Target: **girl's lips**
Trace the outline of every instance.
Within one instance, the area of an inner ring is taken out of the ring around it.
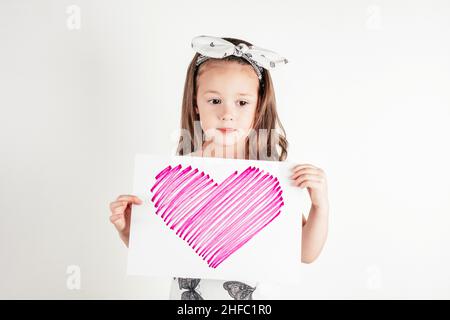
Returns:
[[[236,131],[236,129],[230,128],[218,128],[218,130],[224,133],[228,133]]]

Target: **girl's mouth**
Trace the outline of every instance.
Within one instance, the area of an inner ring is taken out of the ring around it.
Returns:
[[[230,128],[218,128],[218,130],[225,134],[234,132],[235,130],[236,132],[236,129]]]

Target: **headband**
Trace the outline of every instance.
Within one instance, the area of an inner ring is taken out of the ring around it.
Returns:
[[[248,46],[243,43],[236,45],[224,39],[216,37],[202,35],[194,38],[191,43],[191,47],[200,54],[196,62],[197,67],[202,63],[211,58],[221,59],[231,55],[243,58],[244,59],[251,64],[257,74],[259,80],[263,79],[262,78],[263,69],[269,70],[274,68],[278,65],[282,65],[288,63],[287,59],[272,51],[254,46]]]

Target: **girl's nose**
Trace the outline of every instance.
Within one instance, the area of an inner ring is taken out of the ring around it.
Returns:
[[[227,113],[223,115],[222,118],[223,121],[231,121],[233,120],[233,116],[229,113]]]
[[[224,121],[230,121],[234,120],[233,107],[231,104],[232,103],[225,103],[223,106],[221,120]]]

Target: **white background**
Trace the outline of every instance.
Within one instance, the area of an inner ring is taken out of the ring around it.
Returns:
[[[109,203],[120,194],[132,192],[134,153],[170,155],[174,152],[185,73],[193,54],[190,44],[191,38],[199,34],[239,37],[285,55],[290,64],[273,72],[279,112],[290,142],[289,161],[311,163],[324,169],[328,175],[331,210],[329,238],[319,260],[303,267],[305,281],[301,287],[285,287],[282,298],[450,298],[450,151],[450,5],[449,1],[349,1],[158,1],[39,1],[1,0],[0,5],[0,166],[0,298],[167,298],[170,279],[125,278],[127,252],[109,221]],[[69,265],[80,266],[82,288],[70,291],[66,285]],[[71,14],[65,11],[72,4],[81,9],[81,29],[70,29],[67,24]]]

